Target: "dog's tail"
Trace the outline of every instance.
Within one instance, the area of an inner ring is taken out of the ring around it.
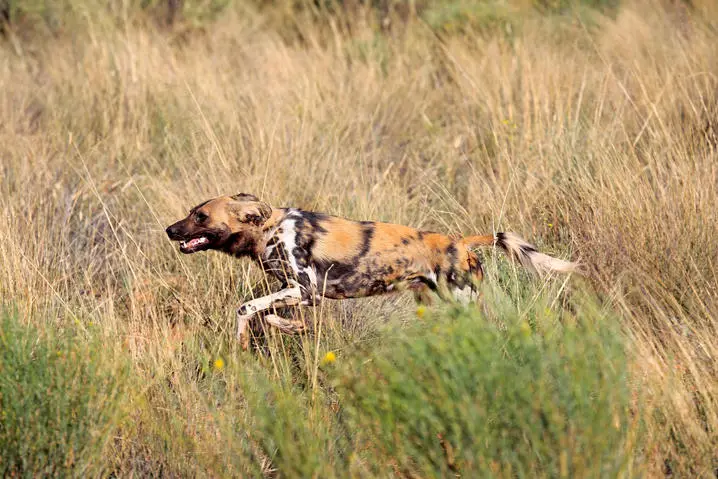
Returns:
[[[499,232],[495,237],[491,235],[475,236],[465,237],[459,241],[467,247],[490,246],[496,245],[509,257],[520,262],[523,266],[532,271],[540,273],[556,272],[567,273],[574,271],[577,267],[577,263],[566,261],[541,253],[532,245],[513,233],[505,233]]]

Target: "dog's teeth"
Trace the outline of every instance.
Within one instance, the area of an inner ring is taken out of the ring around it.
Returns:
[[[200,238],[196,238],[189,240],[180,242],[181,247],[184,248],[193,248],[199,245],[204,244],[209,242],[208,238],[204,237],[198,237]]]

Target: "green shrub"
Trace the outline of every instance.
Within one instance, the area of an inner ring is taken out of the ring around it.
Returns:
[[[87,342],[82,338],[52,334],[41,334],[34,328],[22,324],[16,314],[3,312],[0,318],[0,475],[5,477],[18,475],[28,477],[45,476],[80,476],[98,472],[104,469],[102,454],[122,416],[121,402],[129,374],[127,363],[108,356],[99,341]]]
[[[549,476],[554,477],[615,476],[627,466],[631,453],[631,433],[628,405],[627,363],[620,335],[614,324],[601,318],[596,309],[584,306],[579,319],[561,325],[553,313],[544,309],[540,315],[542,324],[531,326],[518,315],[502,318],[506,328],[490,323],[476,311],[456,309],[426,320],[361,358],[352,361],[338,382],[348,420],[367,448],[363,458],[375,474],[384,475],[391,470],[404,474],[433,477],[459,473],[468,478],[478,474],[519,477]]]
[[[468,31],[480,32],[491,35],[501,34],[510,37],[515,34],[527,20],[536,18],[550,20],[569,13],[580,17],[582,21],[589,21],[595,13],[615,15],[620,5],[620,0],[534,0],[530,2],[522,2],[498,0],[451,0],[427,2],[420,15],[432,29],[449,34],[464,33]]]
[[[432,29],[450,33],[462,32],[468,29],[485,32],[503,32],[510,31],[521,18],[522,13],[520,9],[506,2],[500,1],[451,0],[446,2],[430,2],[422,13],[422,17]]]
[[[3,28],[3,20],[12,25],[22,24],[24,28],[33,27],[47,30],[55,34],[62,32],[77,31],[89,25],[122,26],[131,21],[144,18],[150,18],[158,25],[171,25],[179,21],[189,27],[200,27],[214,21],[229,7],[231,0],[138,0],[98,2],[93,0],[0,0],[0,29]]]
[[[261,368],[256,368],[254,374],[244,375],[242,382],[249,415],[247,423],[257,451],[262,451],[261,455],[270,459],[272,464],[285,477],[345,477],[345,456],[348,437],[346,431],[342,430],[336,416],[328,406],[325,391],[316,390],[313,396],[311,391],[304,391],[286,382],[273,379]]]
[[[533,0],[533,5],[540,11],[546,13],[562,13],[577,8],[588,8],[607,13],[613,12],[620,6],[620,0]]]

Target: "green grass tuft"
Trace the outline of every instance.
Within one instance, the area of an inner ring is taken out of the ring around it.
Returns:
[[[6,310],[0,313],[0,472],[3,477],[74,476],[95,475],[107,468],[103,454],[127,411],[129,382],[129,363],[108,353],[104,346],[97,338],[91,339],[66,332],[62,334],[46,330],[41,333],[34,327],[23,323],[14,312]]]

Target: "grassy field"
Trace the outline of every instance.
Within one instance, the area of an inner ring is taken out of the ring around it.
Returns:
[[[0,476],[339,477],[716,477],[718,458],[718,10],[711,1],[520,1],[378,2],[374,8],[347,1],[342,8],[330,2],[4,0],[0,48]],[[253,264],[212,253],[182,256],[166,237],[163,229],[209,196],[251,191],[277,206],[291,205],[361,219],[384,220],[461,235],[513,230],[555,256],[581,260],[584,276],[532,278],[495,252],[485,251],[484,306],[462,310],[446,305],[418,311],[410,295],[327,303],[303,313],[314,332],[295,337],[258,331],[255,353],[242,353],[234,339],[234,311],[241,302],[271,287]]]

